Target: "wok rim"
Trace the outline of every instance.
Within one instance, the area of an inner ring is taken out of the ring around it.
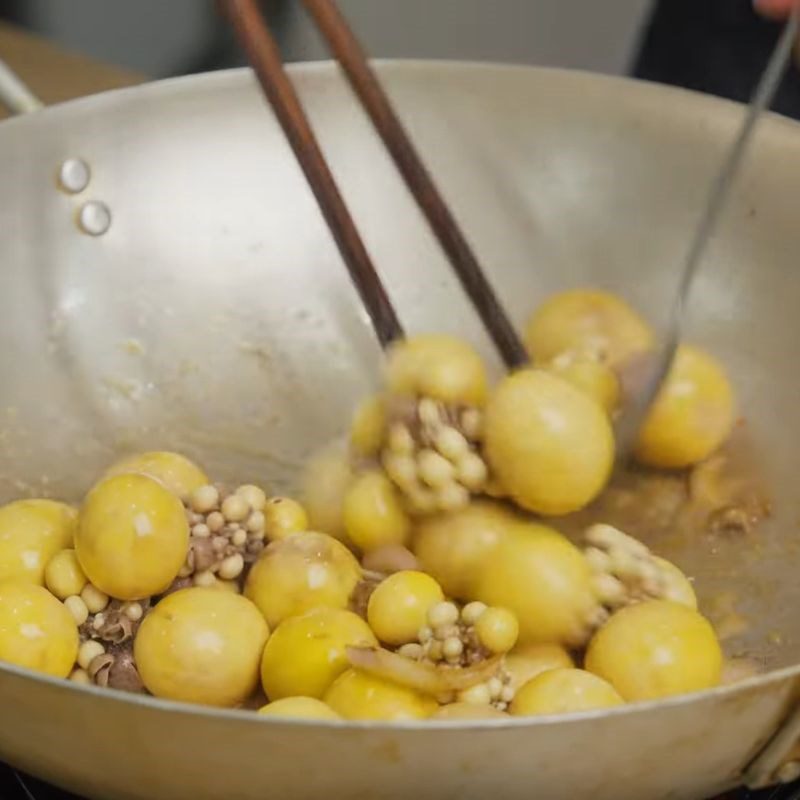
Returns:
[[[722,113],[744,113],[747,107],[745,103],[704,93],[700,91],[627,76],[594,72],[583,69],[521,64],[513,62],[424,58],[426,59],[376,58],[369,61],[381,72],[410,73],[419,70],[445,72],[489,71],[527,73],[556,76],[562,78],[574,77],[599,84],[620,86],[629,91],[643,90],[649,93],[658,93],[713,108]],[[240,83],[245,79],[255,86],[257,82],[250,67],[244,66],[149,81],[54,103],[28,113],[0,119],[0,130],[34,119],[40,119],[66,109],[78,109],[95,104],[109,103],[133,95],[150,95],[157,97],[185,87],[216,82]],[[289,63],[287,68],[291,75],[329,75],[338,73],[339,64],[330,58],[310,61]],[[771,110],[763,113],[761,127],[800,130],[800,121]]]
[[[590,721],[594,719],[647,714],[657,710],[684,706],[701,700],[723,700],[733,696],[787,682],[800,675],[800,665],[785,667],[729,684],[655,700],[627,702],[622,705],[604,709],[533,716],[510,716],[506,719],[445,720],[426,719],[401,721],[347,720],[320,720],[286,717],[269,717],[258,714],[257,709],[223,708],[161,698],[147,694],[136,694],[112,688],[81,684],[0,661],[0,674],[8,673],[28,681],[45,684],[60,691],[76,691],[90,694],[109,701],[125,703],[182,715],[212,717],[233,722],[249,722],[306,727],[376,731],[474,730],[539,727]]]
[[[94,686],[86,686],[0,661],[0,671],[33,683],[41,683],[59,690],[87,693],[111,701],[183,715],[211,717],[238,723],[373,731],[498,730],[572,724],[602,718],[648,714],[659,709],[679,707],[703,700],[723,699],[790,681],[800,675],[800,663],[772,670],[731,684],[656,700],[629,703],[613,708],[551,715],[510,717],[503,719],[386,721],[318,720],[261,716],[255,710],[218,708]],[[629,77],[597,73],[582,70],[489,61],[434,59],[374,59],[373,63],[383,72],[407,74],[415,72],[461,73],[469,71],[531,73],[583,80],[596,85],[615,86],[623,93],[659,94],[691,106],[681,112],[706,109],[714,115],[725,115],[731,120],[744,112],[745,104],[696,91]],[[50,105],[24,115],[10,117],[0,121],[0,131],[28,124],[46,124],[49,119],[71,110],[83,112],[135,98],[162,99],[174,93],[210,86],[239,85],[246,81],[255,85],[255,79],[249,66],[163,79],[107,91]],[[760,134],[800,133],[800,122],[774,112],[767,112],[761,121]],[[292,75],[329,76],[338,72],[337,62],[327,59],[287,65]]]

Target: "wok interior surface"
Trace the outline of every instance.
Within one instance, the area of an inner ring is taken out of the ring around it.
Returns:
[[[197,459],[220,480],[259,480],[276,488],[296,486],[302,463],[315,448],[343,432],[355,402],[377,382],[381,357],[366,317],[292,154],[247,71],[235,71],[99,96],[0,125],[0,500],[41,493],[76,500],[113,457],[136,449],[175,449]],[[743,110],[736,105],[644,84],[565,72],[483,65],[386,63],[380,75],[507,308],[519,326],[536,305],[555,290],[599,285],[628,299],[657,326],[663,323],[693,225]],[[800,186],[800,134],[794,124],[775,117],[764,122],[694,293],[689,336],[727,364],[772,492],[774,515],[754,540],[673,536],[653,544],[695,577],[701,603],[730,590],[749,627],[726,643],[729,653],[756,655],[771,668],[800,663],[796,464],[800,381],[795,365],[800,324],[796,187]],[[408,331],[451,331],[474,342],[499,372],[499,363],[437,246],[344,81],[330,64],[297,68],[293,74],[354,216]],[[53,176],[69,157],[83,157],[93,171],[90,186],[77,197],[58,190]],[[107,203],[113,221],[106,235],[89,237],[75,224],[79,208],[89,199]],[[671,797],[690,797],[697,786],[717,785],[732,755],[718,756],[717,772],[687,777]],[[128,707],[129,741],[136,741],[133,705],[49,686],[48,696],[81,695],[81,702]],[[51,761],[45,769],[63,783],[83,779]],[[134,788],[113,796],[142,797]],[[32,680],[14,674],[14,686]]]

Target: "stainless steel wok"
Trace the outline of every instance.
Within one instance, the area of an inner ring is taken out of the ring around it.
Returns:
[[[35,491],[75,498],[116,453],[146,447],[175,448],[197,458],[215,475],[291,486],[308,451],[341,431],[356,399],[376,381],[381,359],[365,316],[295,161],[247,70],[158,83],[75,102],[0,123],[0,500]],[[743,780],[760,783],[789,775],[797,720],[791,716],[800,673],[797,446],[800,429],[798,218],[800,127],[776,117],[765,122],[695,294],[691,334],[727,361],[774,484],[776,514],[758,549],[747,542],[688,543],[669,553],[697,577],[701,594],[727,586],[737,590],[752,629],[732,645],[766,657],[773,671],[737,685],[664,702],[558,719],[397,725],[278,722],[242,712],[214,711],[80,687],[0,665],[0,758],[77,793],[102,800],[294,798],[594,798],[598,800],[703,799]],[[514,319],[519,322],[548,292],[589,283],[621,292],[660,324],[692,223],[743,109],[732,104],[636,82],[546,70],[446,63],[387,63],[380,73]],[[312,64],[293,71],[330,160],[408,330],[447,330],[467,336],[492,357],[487,340],[387,157],[335,68]],[[77,157],[91,169],[87,188],[73,195],[58,186],[62,164]]]

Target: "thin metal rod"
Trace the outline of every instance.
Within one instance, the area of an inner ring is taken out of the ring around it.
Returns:
[[[365,52],[333,0],[303,0],[305,7],[314,20],[342,68],[420,208],[450,261],[464,289],[508,367],[518,367],[528,362],[526,350],[480,266],[471,248],[422,161],[369,63]]]
[[[402,326],[371,260],[334,179],[297,94],[284,68],[278,47],[255,0],[219,0],[219,4],[228,17],[238,38],[250,61],[261,86],[279,121],[311,188],[368,313],[378,340],[384,348],[404,335]]]
[[[649,410],[673,365],[684,327],[690,293],[713,233],[725,208],[733,184],[738,175],[757,125],[764,111],[771,105],[789,61],[800,26],[800,8],[796,7],[784,29],[755,91],[743,123],[712,185],[704,211],[692,239],[671,309],[667,331],[662,343],[654,355],[644,388],[631,402],[623,415],[617,433],[619,458],[624,461],[630,454]]]

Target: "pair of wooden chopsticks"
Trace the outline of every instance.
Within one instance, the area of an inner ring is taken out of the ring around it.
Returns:
[[[458,225],[421,160],[370,65],[364,51],[333,0],[302,0],[342,68],[447,256],[462,285],[509,369],[527,363],[527,353]],[[219,4],[231,23],[241,44],[302,168],[370,317],[378,339],[384,347],[403,336],[402,326],[343,199],[293,86],[284,68],[279,49],[255,0],[219,0]]]

